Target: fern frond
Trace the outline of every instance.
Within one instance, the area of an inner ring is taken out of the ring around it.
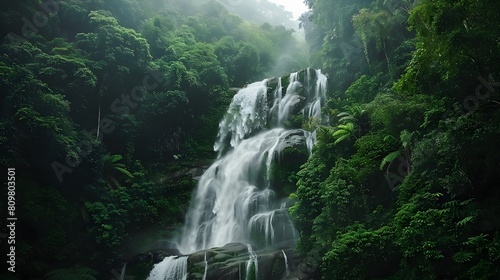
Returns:
[[[342,112],[338,114],[337,113],[337,117],[341,118],[347,116],[352,116],[348,113],[346,112]]]
[[[127,170],[121,167],[117,167],[119,166],[115,167],[114,169],[123,174],[131,178],[133,178],[133,175]]]
[[[469,261],[473,258],[474,254],[474,253],[469,252],[465,252],[461,251],[454,254],[453,257],[452,257],[455,262],[461,264]]]
[[[382,170],[386,164],[387,164],[393,161],[400,156],[401,152],[400,151],[397,151],[393,152],[384,157],[380,165],[380,170]]]
[[[110,161],[114,163],[121,160],[122,158],[123,160],[123,156],[119,155],[113,155],[111,156],[110,157]]]
[[[469,237],[469,239],[462,244],[468,245],[475,246],[476,246],[487,241],[487,239],[486,238],[490,235],[486,234],[483,234],[483,233],[481,234],[473,237]]]
[[[474,198],[469,198],[471,199],[468,199],[464,201],[460,202],[460,205],[464,206],[475,200]]]
[[[339,119],[338,122],[340,123],[349,121],[353,121],[354,119],[352,116],[348,115],[349,116],[345,116]]]
[[[335,131],[332,135],[333,137],[337,137],[345,135],[347,135],[349,132],[343,129],[339,129]]]
[[[472,221],[474,217],[472,216],[468,216],[466,217],[460,221],[458,223],[457,221],[457,226],[464,226],[468,223]]]
[[[336,145],[342,141],[348,138],[349,136],[350,135],[346,134],[344,135],[343,135],[336,139],[336,142],[335,140],[334,145]]]
[[[404,131],[401,131],[400,138],[402,144],[404,148],[407,148],[410,143],[413,136],[413,133],[406,130],[402,130]]]
[[[443,204],[444,207],[449,208],[453,208],[457,207],[459,203],[458,202],[457,200],[454,200],[446,202]]]

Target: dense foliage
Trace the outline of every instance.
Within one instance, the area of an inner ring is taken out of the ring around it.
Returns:
[[[189,175],[181,175],[191,168],[203,165],[215,156],[212,147],[219,121],[237,87],[269,75],[276,75],[305,67],[308,60],[302,46],[294,37],[294,31],[280,25],[258,24],[229,13],[224,4],[214,1],[65,0],[61,1],[15,1],[4,4],[1,12],[0,77],[1,98],[0,128],[1,166],[17,168],[18,207],[17,268],[22,279],[44,275],[49,279],[108,279],[116,276],[112,268],[117,268],[134,254],[147,250],[147,233],[151,233],[150,239],[167,238],[176,224],[181,223],[195,183]],[[283,63],[284,47],[288,50],[289,59]],[[2,198],[1,209],[7,209]]]
[[[225,0],[113,0],[20,1],[5,2],[0,13],[0,144],[2,166],[16,168],[17,200],[17,267],[23,273],[0,275],[14,279],[109,279],[120,274],[114,269],[133,254],[146,250],[144,234],[156,239],[169,237],[182,220],[195,182],[185,172],[213,158],[212,145],[219,121],[237,87],[268,76],[278,76],[306,67],[308,50],[310,66],[322,69],[329,77],[328,124],[304,119],[304,129],[317,129],[318,141],[309,159],[296,171],[307,156],[291,149],[284,152],[290,160],[272,168],[280,197],[291,193],[295,203],[289,211],[300,234],[298,248],[317,269],[318,279],[497,279],[500,274],[500,95],[500,2],[493,0],[304,0],[311,9],[300,18],[309,50],[295,40],[290,14],[266,0],[237,1]],[[4,210],[6,201],[1,199],[0,207]]]
[[[319,127],[318,143],[312,156],[296,175],[290,177],[292,182],[297,182],[297,191],[291,196],[297,200],[291,211],[301,235],[298,248],[310,257],[310,262],[318,265],[321,279],[497,279],[500,274],[500,192],[498,175],[500,171],[499,127],[500,119],[498,87],[500,78],[499,1],[453,1],[449,0],[393,1],[371,1],[307,0],[312,12],[302,17],[312,52],[312,64],[329,72],[331,99],[325,112],[331,115],[330,122]]]

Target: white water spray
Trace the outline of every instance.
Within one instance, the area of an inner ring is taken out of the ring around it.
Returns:
[[[268,88],[270,80],[253,83],[242,89],[234,96],[227,112],[219,125],[219,131],[213,149],[219,153],[219,157],[200,178],[197,189],[188,212],[182,235],[178,241],[178,248],[181,253],[188,254],[205,249],[222,246],[231,242],[247,243],[250,257],[247,263],[247,279],[249,269],[253,263],[257,275],[258,266],[257,257],[252,246],[258,249],[269,246],[279,248],[292,247],[297,237],[296,231],[288,215],[286,205],[277,201],[277,196],[270,183],[272,164],[281,157],[281,152],[288,147],[302,148],[311,154],[317,133],[296,128],[292,129],[283,128],[291,126],[291,117],[301,113],[304,118],[315,118],[319,124],[327,119],[321,114],[321,108],[326,102],[326,77],[318,71],[307,70],[301,74],[297,73],[290,74],[288,84],[284,93],[281,79],[272,80],[277,83],[276,88]],[[170,279],[185,279],[185,275],[179,272],[184,265],[185,257],[167,257],[159,267],[170,268],[169,272],[157,272],[153,275],[169,275]],[[205,274],[202,279],[206,279],[208,266],[205,254]],[[151,278],[155,270],[161,270],[155,266],[149,279],[154,280],[165,278]]]
[[[282,251],[284,258],[285,265],[286,271],[286,276],[289,276],[290,272],[289,268],[288,259],[286,254],[284,250],[282,250]]]
[[[175,256],[170,256],[165,258],[161,263],[155,264],[147,279],[148,280],[187,280],[187,256],[183,256],[179,257]]]
[[[253,83],[242,89],[234,96],[225,117],[219,124],[219,132],[214,147],[214,151],[221,153],[225,143],[226,138],[230,137],[230,146],[233,147],[237,146],[245,136],[255,131],[263,129],[267,122],[267,117],[268,109],[265,105],[267,101],[267,80]]]
[[[312,70],[308,69],[305,73],[307,79],[306,83],[311,86],[304,87],[300,81],[298,72],[290,74],[286,91],[282,92],[281,79],[277,79],[276,89],[268,89],[269,80],[253,83],[242,89],[235,95],[224,118],[219,125],[219,132],[214,148],[218,152],[220,157],[201,177],[187,217],[184,229],[178,248],[183,255],[204,249],[222,246],[230,242],[239,242],[267,246],[294,240],[296,233],[286,210],[280,211],[274,200],[276,196],[270,184],[272,162],[281,157],[280,152],[290,146],[303,146],[311,153],[315,140],[315,133],[298,129],[282,129],[283,123],[288,120],[293,112],[298,113],[302,110],[307,117],[313,117],[322,120],[321,105],[325,103],[326,77],[318,70],[312,75]],[[276,128],[269,128],[273,119],[278,120]],[[259,244],[258,239],[265,240],[265,244]],[[316,79],[310,80],[313,75]]]
[[[257,280],[258,280],[258,259],[257,255],[253,250],[252,246],[249,244],[247,244],[247,246],[249,254],[249,259],[246,264],[246,280],[250,279],[252,264],[254,267],[254,279]]]
[[[205,268],[203,278],[202,276],[202,280],[206,280],[208,269],[207,253],[208,252],[205,252],[204,257]]]

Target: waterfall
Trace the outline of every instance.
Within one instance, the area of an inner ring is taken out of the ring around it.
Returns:
[[[290,272],[289,268],[288,259],[286,254],[284,250],[282,250],[282,251],[284,257],[286,272],[286,276],[289,276]]]
[[[282,102],[283,94],[282,79],[281,76],[278,80],[277,86],[274,92],[274,101],[273,105],[270,110],[270,113],[273,115],[279,115],[279,111],[281,100]],[[279,120],[277,120],[276,125],[276,126],[280,126],[281,125]]]
[[[273,163],[279,162],[282,151],[290,146],[311,154],[317,133],[301,129],[301,122],[308,122],[312,117],[317,124],[325,123],[326,117],[320,112],[326,101],[326,78],[319,70],[307,69],[306,71],[293,73],[287,78],[268,79],[253,83],[240,90],[233,98],[224,117],[219,124],[219,129],[213,150],[218,153],[218,158],[205,172],[200,179],[187,214],[182,234],[177,241],[179,251],[183,254],[187,254],[206,249],[223,246],[231,242],[240,242],[248,245],[249,259],[246,264],[248,278],[249,269],[254,265],[256,274],[258,269],[257,255],[254,250],[267,247],[278,248],[291,248],[297,237],[297,233],[289,216],[286,203],[281,202],[286,198],[278,197],[271,184]],[[185,279],[186,257],[168,257],[153,269],[148,279]],[[205,252],[205,273],[202,279],[206,279],[208,266]]]
[[[300,81],[299,73],[292,73],[288,78],[288,83],[284,92],[281,78],[273,80],[274,89],[269,89],[270,79],[250,84],[235,95],[224,117],[220,122],[218,135],[213,148],[219,153],[219,157],[206,171],[201,177],[186,218],[182,236],[178,243],[179,252],[186,254],[209,248],[222,246],[230,242],[240,242],[255,245],[275,245],[277,240],[281,242],[293,242],[296,232],[288,216],[286,209],[280,210],[275,200],[275,194],[270,185],[270,179],[272,163],[281,157],[280,152],[290,146],[302,146],[311,153],[315,140],[315,133],[298,128],[288,129],[282,127],[292,116],[302,112],[305,117],[312,117],[322,121],[321,106],[325,103],[326,77],[318,70],[307,69],[304,73],[305,87]]]
[[[224,142],[230,134],[230,146],[233,147],[237,146],[244,137],[254,131],[264,128],[267,120],[267,107],[264,105],[267,101],[267,80],[253,83],[242,89],[234,96],[225,117],[219,124],[219,132],[213,149],[220,154],[223,152]]]
[[[202,280],[206,280],[208,269],[207,253],[208,252],[205,252],[204,257],[205,268],[203,278],[202,276]]]
[[[268,186],[267,174],[269,169],[268,162],[268,157],[273,155],[272,151],[278,147],[282,147],[283,142],[293,141],[294,136],[303,137],[300,130],[289,131],[281,128],[276,128],[257,135],[249,139],[243,140],[236,148],[214,163],[201,177],[199,183],[193,206],[187,216],[183,237],[178,249],[183,253],[189,253],[208,248],[222,246],[230,242],[236,242],[251,243],[249,222],[253,216],[270,212],[277,208],[273,203],[274,193]],[[295,231],[290,226],[289,231]]]
[[[280,100],[278,112],[278,126],[281,126],[283,124],[283,120],[287,119],[292,108],[301,101],[301,96],[297,93],[297,89],[302,85],[298,80],[298,73],[292,73],[289,77],[289,84],[287,88],[285,97]]]
[[[187,256],[183,256],[179,257],[175,256],[170,256],[165,258],[161,263],[155,264],[147,279],[148,280],[187,280]]]
[[[250,279],[252,263],[254,266],[254,279],[257,280],[258,280],[258,259],[257,255],[253,250],[252,246],[249,244],[247,244],[247,246],[249,254],[249,259],[246,264],[246,280]]]

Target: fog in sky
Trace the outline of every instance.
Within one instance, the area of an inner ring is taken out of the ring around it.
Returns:
[[[293,13],[293,17],[296,21],[297,20],[301,14],[308,10],[307,6],[303,3],[303,0],[268,0],[268,1],[284,6],[286,10],[290,11]]]

